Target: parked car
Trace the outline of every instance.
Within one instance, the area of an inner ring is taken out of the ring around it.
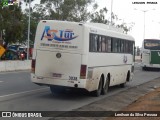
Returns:
[[[11,49],[17,51],[20,49],[18,48],[22,45],[10,45],[10,47],[9,45],[7,49]]]
[[[26,52],[27,47],[23,45],[11,45],[6,48],[18,51],[24,51],[25,50]]]

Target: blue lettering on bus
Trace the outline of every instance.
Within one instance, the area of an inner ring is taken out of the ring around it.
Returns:
[[[72,40],[78,37],[79,36],[73,36],[76,34],[71,30],[67,30],[69,29],[63,30],[58,30],[60,31],[53,29],[51,31],[50,26],[45,26],[44,30],[41,37],[41,39],[42,41],[44,37],[45,38],[49,41],[52,41],[53,39],[57,41],[67,41]]]

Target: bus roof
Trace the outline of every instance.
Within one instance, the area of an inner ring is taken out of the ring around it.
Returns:
[[[100,29],[105,31],[109,34],[106,35],[113,37],[122,38],[123,39],[127,39],[133,41],[134,41],[134,38],[130,35],[126,35],[128,34],[123,33],[123,30],[119,28],[117,28],[113,26],[108,25],[101,23],[86,23],[87,26],[97,28],[95,29]]]
[[[146,40],[156,40],[160,41],[160,39],[143,39]]]

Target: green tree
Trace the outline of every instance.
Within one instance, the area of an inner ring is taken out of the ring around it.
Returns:
[[[31,13],[30,18],[31,16],[30,21],[30,45],[33,45],[35,37],[36,31],[37,26],[39,21],[43,19],[48,19],[48,15],[46,15],[46,11],[44,6],[43,8],[43,5],[39,4],[37,4],[32,8],[31,9]],[[27,41],[28,37],[28,27],[29,13],[29,9],[25,9],[23,16],[23,23],[24,27],[23,34],[23,40]]]
[[[94,22],[100,23],[109,24],[109,21],[105,18],[105,14],[106,15],[108,11],[106,7],[102,9],[100,9],[100,10],[95,12],[90,15],[90,19],[92,19],[89,21]]]
[[[82,21],[88,21],[101,23],[108,24],[111,22],[105,17],[108,13],[108,12],[107,8],[100,9],[99,11],[96,11],[98,7],[98,4],[93,0],[41,0],[41,4],[37,4],[32,8],[31,9],[31,18],[30,39],[30,43],[33,44],[35,37],[36,28],[38,24],[39,21],[43,19],[48,20],[63,20],[79,22]],[[26,9],[23,16],[23,25],[25,26],[23,32],[23,39],[26,40],[28,39],[28,21],[29,11],[30,10]],[[114,22],[118,20],[118,16],[113,14],[112,15],[113,23],[112,25],[122,28],[126,31],[128,32],[129,30],[126,26],[126,24],[117,26]],[[88,11],[88,6],[90,5],[93,4],[93,9],[92,11]],[[29,0],[25,0],[27,4]]]
[[[17,5],[13,5],[7,6],[5,7],[1,5],[0,8],[0,31],[4,31],[2,33],[2,37],[5,43],[4,47],[5,47],[9,44],[15,43],[18,42],[22,42],[22,36],[23,32],[22,34],[23,29],[22,20],[22,15],[23,17],[22,12],[21,7],[20,7]]]
[[[39,21],[43,19],[46,20],[63,20],[79,22],[82,21],[87,21],[89,18],[90,13],[88,12],[87,11],[87,6],[94,2],[94,0],[41,0],[41,3],[43,4],[37,4],[32,8],[31,9],[31,19],[30,24],[31,22],[30,31],[30,44],[33,44],[34,42],[36,29]],[[24,11],[23,20],[24,29],[23,32],[23,39],[26,40],[28,39],[28,25],[29,9],[27,9]],[[28,4],[28,1],[30,0],[25,0],[26,4]]]
[[[135,23],[133,22],[132,22],[129,24],[128,24],[124,22],[121,24],[116,25],[116,27],[123,29],[123,32],[127,34],[132,28],[133,27]]]
[[[63,20],[79,22],[82,21],[86,21],[90,18],[88,18],[90,14],[87,10],[88,5],[89,5],[95,1],[93,0],[41,0],[41,3],[46,5],[46,7],[45,8],[48,13],[49,18],[47,19],[58,20]]]
[[[105,8],[107,7],[103,8],[98,11],[93,12],[90,16],[90,21],[93,22],[100,23],[109,24],[107,25],[111,24],[111,20],[110,22],[107,18],[106,20],[106,16],[108,12],[107,8]],[[118,28],[120,28],[124,31],[123,32],[127,34],[132,28],[134,24],[133,22],[129,24],[128,24],[124,22],[120,24],[115,24],[120,20],[116,14],[112,13],[112,17],[111,15],[112,19],[112,26],[114,26]]]

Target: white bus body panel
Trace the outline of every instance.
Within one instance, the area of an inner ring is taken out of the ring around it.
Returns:
[[[133,75],[131,71],[131,67],[133,66],[133,55],[129,54],[121,53],[97,53],[89,52],[89,34],[93,32],[93,33],[97,34],[126,39],[133,40],[132,37],[128,37],[128,36],[120,33],[112,32],[108,30],[103,28],[101,29],[97,27],[90,26],[89,24],[84,24],[80,25],[76,23],[53,21],[47,21],[45,24],[41,21],[38,26],[36,35],[35,42],[34,50],[32,59],[36,59],[35,72],[31,74],[32,81],[35,83],[39,83],[43,85],[57,85],[61,86],[74,87],[75,84],[78,84],[78,88],[83,88],[89,91],[93,91],[97,89],[101,75],[104,75],[104,83],[109,73],[110,75],[110,86],[121,84],[126,82],[126,77],[129,70],[131,72],[130,79]],[[73,29],[75,35],[79,36],[73,40],[66,42],[49,41],[44,37],[41,41],[42,34],[44,31],[45,26],[50,26],[50,29],[62,30],[67,29]],[[80,79],[80,68],[82,64],[87,66],[86,79]],[[57,47],[61,45],[67,45],[68,48]],[[57,53],[61,53],[61,58],[57,58]],[[75,80],[70,80],[70,77],[74,77],[78,79]],[[124,58],[128,57],[127,58],[127,62],[124,62]],[[59,45],[55,47],[53,44]]]
[[[143,50],[142,53],[142,61],[141,66],[143,67],[147,66],[146,67],[148,66],[149,68],[150,64],[150,51],[148,50]]]
[[[69,79],[69,76],[73,76],[77,78],[79,78],[80,71],[81,59],[81,55],[79,54],[75,54],[67,53],[56,51],[45,51],[37,50],[36,65],[37,66],[35,71],[35,75],[40,77],[49,78],[53,78],[53,79],[57,78],[61,80],[64,80]],[[57,53],[61,53],[61,58],[57,58],[56,55]],[[44,56],[45,54],[45,58]],[[43,60],[43,64],[42,62]]]
[[[32,81],[35,83],[50,85],[58,85],[63,86],[74,87],[74,85],[78,83],[78,87],[81,88],[85,88],[86,82],[85,80],[80,80],[80,70],[81,64],[84,64],[84,61],[82,57],[84,52],[83,47],[84,42],[83,39],[82,27],[78,24],[66,24],[66,22],[52,21],[47,21],[45,22],[41,21],[38,25],[37,30],[33,55],[33,59],[37,60],[36,61],[35,74],[32,73]],[[60,36],[62,33],[59,32],[63,31],[63,34],[70,35],[70,34],[66,33],[69,31],[73,31],[72,37],[76,37],[72,40],[64,41],[49,40],[46,38],[47,34],[45,30],[46,25],[48,27],[49,25],[49,30],[56,32],[56,36]],[[60,54],[60,58],[57,58],[57,54]]]
[[[95,90],[95,87],[96,89],[100,78],[102,74],[105,76],[105,80],[106,79],[108,74],[110,74],[110,86],[112,86],[124,83],[126,82],[126,77],[129,70],[131,73],[131,68],[133,59],[131,55],[130,54],[126,54],[127,58],[128,58],[127,63],[125,63],[123,62],[124,58],[124,54],[120,54],[108,53],[104,54],[98,53],[89,53],[88,57],[88,61],[91,61],[88,64],[88,68],[92,70],[93,71],[92,75],[92,79],[94,82],[95,80],[97,84],[93,84],[92,89]],[[134,74],[131,74],[130,79],[132,79],[133,75]],[[92,61],[96,59],[96,63],[95,61]]]

